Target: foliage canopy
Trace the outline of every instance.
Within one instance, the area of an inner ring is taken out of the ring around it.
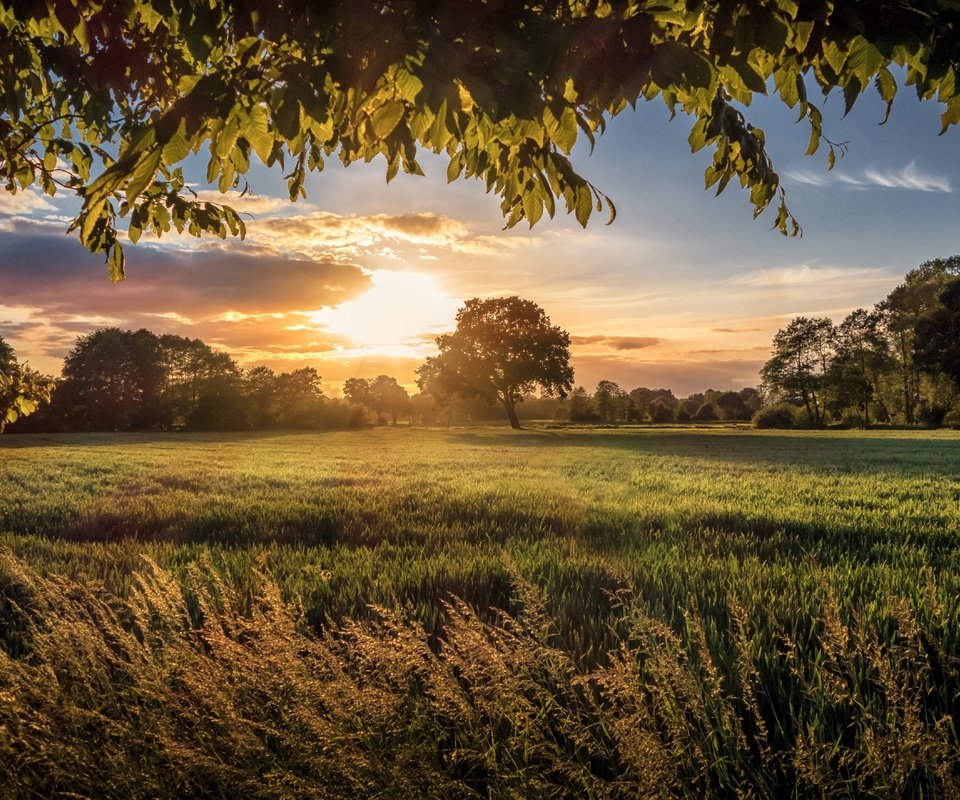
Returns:
[[[872,85],[890,108],[902,73],[920,98],[944,102],[943,130],[960,121],[960,99],[956,77],[960,15],[955,2],[928,0],[768,0],[762,4],[683,0],[440,0],[436,2],[263,0],[50,0],[45,3],[0,1],[0,173],[9,192],[37,184],[50,195],[62,188],[79,194],[83,206],[71,227],[90,250],[105,253],[114,280],[125,275],[118,221],[126,218],[129,241],[136,242],[145,230],[244,235],[243,220],[227,205],[199,201],[190,191],[180,166],[187,156],[205,151],[207,180],[222,190],[243,187],[253,156],[284,171],[292,200],[304,195],[304,176],[335,156],[345,164],[384,156],[388,181],[400,171],[422,173],[416,157],[424,149],[448,156],[448,179],[477,178],[499,196],[508,227],[563,207],[585,225],[594,209],[615,211],[608,198],[575,171],[568,156],[582,134],[592,145],[610,118],[641,100],[662,99],[672,111],[691,115],[690,149],[715,151],[704,181],[721,192],[733,178],[749,190],[755,216],[777,201],[775,226],[785,234],[799,232],[765,145],[765,135],[742,114],[756,93],[775,93],[810,126],[810,155],[824,140],[820,110],[808,97],[809,88],[842,91],[847,109]],[[837,146],[827,141],[832,167]]]
[[[18,362],[13,348],[0,337],[0,434],[6,426],[34,412],[45,402],[49,401],[53,385],[53,380],[31,369],[26,365]]]

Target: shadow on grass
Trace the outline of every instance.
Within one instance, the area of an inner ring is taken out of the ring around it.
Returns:
[[[606,429],[588,432],[525,430],[520,432],[504,431],[493,432],[488,429],[479,434],[459,433],[452,436],[457,443],[475,446],[562,448],[587,448],[593,450],[611,450],[640,455],[686,458],[736,463],[802,466],[824,471],[864,472],[889,471],[900,474],[921,472],[960,473],[960,439],[930,439],[924,431],[896,433],[885,439],[881,433],[867,436],[848,435],[838,436],[827,431],[806,431],[794,433],[744,432],[733,429],[718,429],[712,432],[700,432],[683,429],[634,429],[621,431]]]

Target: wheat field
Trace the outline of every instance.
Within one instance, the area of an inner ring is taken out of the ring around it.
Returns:
[[[0,797],[423,797],[450,798],[581,797],[960,797],[960,548],[960,435],[953,432],[763,432],[730,429],[430,430],[403,427],[316,434],[9,436],[0,447]]]

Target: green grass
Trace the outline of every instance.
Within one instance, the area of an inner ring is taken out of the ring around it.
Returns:
[[[0,586],[6,599],[0,617],[0,692],[30,693],[31,703],[0,712],[0,757],[21,752],[16,771],[0,771],[0,794],[69,792],[119,796],[259,794],[471,797],[558,796],[944,796],[960,792],[956,719],[960,713],[960,436],[951,432],[762,432],[724,429],[534,430],[399,428],[304,435],[20,436],[0,439]],[[119,731],[103,740],[63,720],[97,713]],[[89,670],[105,670],[100,694],[81,693],[77,677]],[[264,674],[264,641],[274,641],[286,660]],[[311,738],[328,736],[329,759],[305,757]],[[222,721],[202,697],[201,685],[231,714]],[[168,672],[177,658],[193,665],[188,676]],[[174,735],[145,737],[143,719]],[[388,708],[383,723],[367,692]],[[173,701],[182,680],[187,701]]]

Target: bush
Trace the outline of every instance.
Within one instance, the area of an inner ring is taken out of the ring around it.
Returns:
[[[698,409],[692,418],[695,421],[715,421],[719,419],[719,416],[713,403],[709,402],[704,402]]]
[[[779,403],[763,407],[756,412],[753,417],[753,425],[757,428],[772,428],[789,429],[797,426],[797,409],[788,403]]]
[[[672,410],[664,404],[656,402],[652,405],[651,412],[651,423],[660,424],[672,422],[674,419],[674,414]]]

